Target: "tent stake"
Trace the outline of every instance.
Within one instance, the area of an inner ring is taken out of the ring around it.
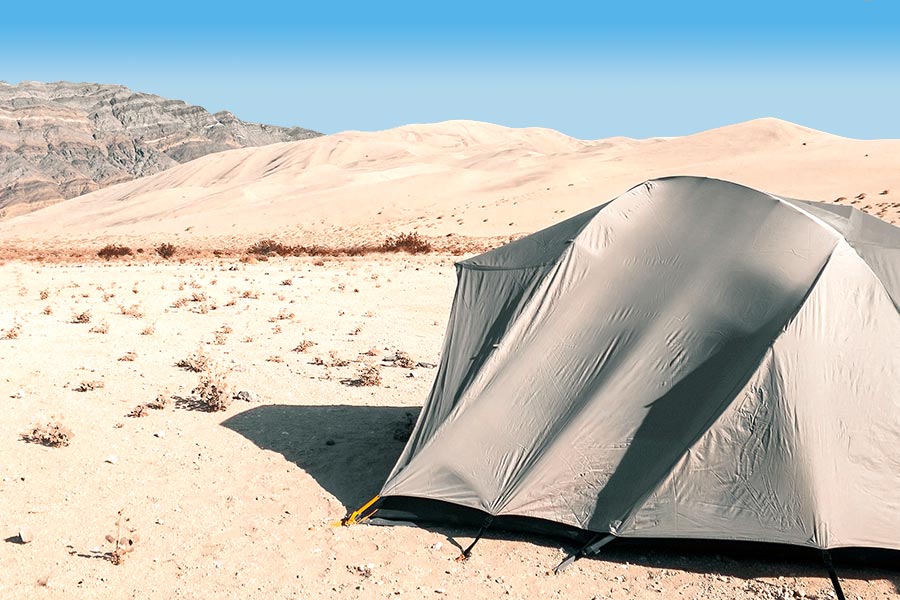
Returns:
[[[832,584],[838,600],[845,600],[845,597],[843,593],[839,579],[834,568],[831,556],[827,549],[822,551],[822,559],[825,567],[828,572]]]
[[[456,559],[457,562],[463,562],[469,558],[472,550],[476,544],[481,538],[491,524],[493,519],[492,515],[488,515],[485,520],[475,538],[472,542]]]
[[[575,552],[566,557],[562,562],[553,569],[553,574],[559,574],[578,559],[583,557],[592,555],[596,553],[604,546],[616,538],[612,535],[597,534],[586,544]]]

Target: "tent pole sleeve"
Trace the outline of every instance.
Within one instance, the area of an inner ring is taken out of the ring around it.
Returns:
[[[597,534],[586,544],[575,552],[566,557],[562,562],[553,569],[553,574],[558,574],[564,570],[578,559],[583,557],[595,554],[604,546],[613,540],[615,536],[608,534]]]
[[[823,550],[822,555],[823,562],[826,569],[827,570],[836,595],[839,600],[845,600],[845,597],[843,593],[839,579],[834,568],[831,556],[828,550]]]
[[[488,515],[485,520],[472,543],[456,558],[456,562],[463,562],[469,558],[472,550],[476,544],[481,538],[492,523],[494,516]]]

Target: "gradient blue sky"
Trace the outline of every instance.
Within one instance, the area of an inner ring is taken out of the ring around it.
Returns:
[[[621,135],[636,137],[680,135],[762,116],[774,116],[846,136],[862,138],[900,137],[900,2],[896,0],[622,1],[467,2],[297,2],[285,5],[264,1],[244,3],[119,2],[16,2],[5,5],[0,16],[0,80],[81,81],[124,84],[136,90],[182,99],[215,111],[227,108],[245,120],[307,127],[330,133],[347,129],[377,130],[413,122],[472,119],[514,126],[545,126],[585,139]]]

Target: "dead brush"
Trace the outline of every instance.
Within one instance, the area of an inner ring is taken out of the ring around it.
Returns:
[[[143,404],[139,404],[128,413],[125,417],[138,418],[145,417],[149,415],[148,409],[147,405]]]
[[[155,399],[145,404],[147,407],[154,410],[163,410],[169,406],[171,402],[171,397],[166,394],[159,394]]]
[[[22,326],[17,323],[8,329],[4,330],[1,337],[6,340],[13,340],[18,338],[22,330]]]
[[[200,374],[200,381],[198,386],[192,390],[192,396],[196,403],[196,407],[207,412],[216,412],[226,410],[232,402],[232,398],[229,392],[229,386],[223,371],[215,366]]]
[[[151,325],[147,325],[140,333],[140,335],[149,336],[149,335],[153,335],[155,332],[155,326]]]
[[[52,307],[48,305],[42,310],[42,314],[47,315],[52,315],[53,311]]]
[[[49,291],[45,289],[46,290],[41,290],[39,294],[41,300],[45,300],[49,298]]]
[[[276,316],[270,318],[268,322],[274,322],[282,320],[294,320],[295,314],[291,312],[286,309],[282,308]]]
[[[134,362],[137,356],[135,352],[130,351],[123,354],[125,355],[120,356],[117,360],[121,362]]]
[[[143,318],[144,314],[139,304],[134,304],[126,308],[124,305],[120,305],[119,308],[120,314],[131,317],[137,319]]]
[[[90,333],[107,334],[109,331],[109,327],[108,322],[104,321],[100,323],[91,327],[89,330]]]
[[[83,324],[90,323],[91,319],[91,314],[90,310],[86,310],[79,313],[75,313],[72,318],[72,323]]]
[[[310,340],[305,339],[300,341],[300,343],[291,350],[294,352],[303,353],[313,346],[317,345],[317,343]]]
[[[267,362],[279,363],[283,363],[284,362],[283,358],[279,355],[272,355],[267,358]]]
[[[59,421],[51,421],[45,424],[40,424],[36,425],[26,432],[21,435],[22,440],[29,443],[34,443],[52,447],[61,447],[68,446],[74,436],[71,430],[66,427]]]
[[[394,365],[401,368],[410,369],[416,368],[417,364],[411,357],[408,353],[398,350],[396,350],[393,360]]]
[[[382,378],[380,369],[376,366],[372,365],[365,365],[359,368],[356,379],[347,379],[340,381],[343,383],[350,386],[359,387],[380,386],[382,383]]]
[[[176,251],[176,247],[170,243],[163,243],[155,248],[155,253],[164,259],[168,259],[175,255]]]
[[[129,519],[123,516],[124,508],[118,512],[118,517],[115,523],[116,529],[115,534],[108,534],[104,537],[108,543],[113,544],[113,549],[102,556],[114,565],[122,565],[127,555],[133,551],[136,544],[140,541],[140,537],[136,530],[128,526]]]
[[[134,252],[129,247],[116,244],[108,244],[97,252],[97,256],[104,259],[109,260],[112,258],[127,256],[131,256]]]
[[[105,387],[105,382],[98,380],[92,380],[88,381],[83,381],[78,384],[73,390],[79,392],[86,392],[101,389]]]
[[[192,372],[202,372],[207,371],[210,365],[210,360],[208,354],[207,356],[201,347],[199,349],[187,357],[176,362],[176,366]]]

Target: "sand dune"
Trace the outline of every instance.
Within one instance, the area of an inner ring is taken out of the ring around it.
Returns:
[[[0,238],[9,241],[71,241],[129,236],[174,238],[183,243],[205,239],[278,235],[321,241],[342,237],[371,239],[389,232],[416,230],[425,235],[500,236],[533,231],[610,198],[647,179],[669,175],[701,175],[727,179],[778,194],[820,200],[842,198],[889,220],[899,219],[890,194],[881,191],[900,188],[900,140],[850,140],[769,117],[676,138],[578,140],[545,128],[513,129],[485,123],[461,121],[406,126],[379,132],[346,132],[311,140],[215,153],[149,177],[104,189],[33,213],[0,221]],[[863,192],[867,199],[853,200]]]

